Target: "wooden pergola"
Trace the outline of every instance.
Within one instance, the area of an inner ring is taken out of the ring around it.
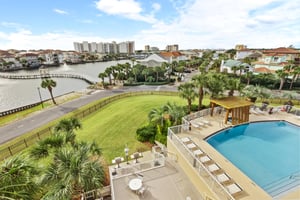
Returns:
[[[220,106],[226,109],[225,121],[224,122],[226,125],[229,119],[229,115],[231,118],[231,123],[234,125],[246,122],[250,121],[249,120],[249,114],[250,106],[254,103],[237,97],[226,97],[224,98],[216,99],[212,99],[210,100],[211,110],[211,116],[213,116],[215,106]]]

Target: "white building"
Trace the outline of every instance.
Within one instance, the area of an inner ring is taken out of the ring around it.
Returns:
[[[87,41],[83,41],[82,44],[83,48],[83,52],[90,52],[91,48],[90,50],[90,45]]]
[[[93,52],[97,52],[97,43],[96,42],[92,42],[91,44],[90,42],[90,47],[91,47],[90,51]]]

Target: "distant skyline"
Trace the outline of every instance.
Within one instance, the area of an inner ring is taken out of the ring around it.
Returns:
[[[73,42],[112,42],[135,41],[135,50],[142,50],[146,44],[163,50],[167,45],[178,44],[180,49],[223,48],[228,49],[233,48],[237,44],[243,44],[250,48],[272,48],[293,46],[300,49],[300,0],[213,0],[209,1],[205,0],[25,0],[1,0],[0,25],[0,49],[4,50],[9,49],[51,49],[74,50]]]

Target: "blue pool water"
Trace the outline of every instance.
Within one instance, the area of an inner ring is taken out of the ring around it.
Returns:
[[[217,133],[205,140],[223,155],[258,185],[272,196],[276,196],[293,188],[300,186],[300,127],[284,121],[270,121],[266,122],[258,122],[240,125]]]

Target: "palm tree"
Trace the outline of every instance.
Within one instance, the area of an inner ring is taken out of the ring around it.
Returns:
[[[231,69],[233,72],[235,76],[236,74],[236,73],[239,69],[239,67],[237,66],[232,66]]]
[[[142,75],[144,75],[145,83],[147,81],[147,77],[150,73],[150,68],[145,68],[144,70],[143,68]]]
[[[96,159],[91,159],[98,155],[99,155],[99,151],[95,151],[95,144],[90,145],[86,143],[80,143],[73,147],[67,146],[60,149],[55,153],[54,158],[52,162],[46,170],[41,180],[41,184],[45,186],[48,189],[42,199],[72,199],[72,197],[80,195],[84,192],[89,191],[94,189],[98,189],[102,187],[105,176],[103,168],[100,162]]]
[[[47,88],[51,96],[51,98],[54,104],[56,104],[56,102],[53,96],[53,92],[52,91],[53,87],[56,87],[57,84],[54,80],[50,79],[43,79],[42,84],[41,82],[41,87],[43,88]]]
[[[186,114],[183,107],[181,106],[176,105],[176,103],[172,103],[168,102],[167,103],[164,107],[165,113],[167,113],[170,117],[171,122],[172,120],[173,125],[180,125],[181,123],[181,121],[182,117],[186,115]]]
[[[222,95],[225,89],[225,86],[224,81],[226,84],[226,80],[227,76],[224,75],[219,73],[209,72],[206,77],[206,86],[209,90],[211,94],[211,98],[216,98],[220,95]]]
[[[149,112],[148,117],[149,121],[155,123],[156,125],[160,125],[162,127],[163,125],[165,112],[164,107],[159,107],[161,108],[154,108]]]
[[[247,85],[251,84],[250,83],[251,78],[254,76],[253,73],[254,72],[249,71],[244,74],[246,75],[244,75],[247,80]]]
[[[100,73],[99,73],[98,77],[102,80],[102,84],[104,85],[104,78],[107,77],[107,74],[104,72]]]
[[[192,80],[195,85],[198,89],[198,110],[201,110],[202,106],[202,102],[204,97],[204,87],[206,83],[206,74],[204,73],[200,73],[202,74],[194,75],[196,76],[192,77]]]
[[[112,73],[112,69],[113,68],[109,67],[105,69],[105,74],[106,72],[108,79],[109,77],[109,84],[112,85],[111,75]]]
[[[277,70],[276,73],[277,75],[280,79],[280,83],[279,90],[282,90],[285,80],[288,75],[288,73],[281,69],[282,70]]]
[[[129,73],[132,68],[130,64],[131,63],[126,62],[124,65],[125,75],[126,73],[126,79],[130,78],[129,77]]]
[[[1,164],[0,169],[0,199],[20,199],[29,200],[33,199],[36,194],[40,192],[38,185],[35,182],[35,178],[38,173],[33,165],[28,158],[21,155],[17,155],[6,160]]]
[[[292,61],[288,61],[291,63],[289,70],[289,74],[293,75],[292,76],[292,78],[289,89],[292,90],[293,86],[293,84],[298,77],[300,73],[300,65],[293,64],[296,62]]]
[[[71,142],[69,143],[73,144],[75,143],[75,139],[76,135],[75,136],[74,130],[80,129],[83,127],[77,118],[70,118],[68,119],[62,119],[54,128],[55,132],[61,132],[65,133],[65,143]]]
[[[179,93],[179,96],[187,100],[188,104],[188,113],[192,112],[191,111],[192,101],[197,97],[197,93],[195,91],[195,86],[194,84],[190,82],[186,82],[186,83],[179,85],[178,89]]]
[[[139,68],[135,67],[133,67],[133,70],[132,70],[135,77],[135,82],[137,82],[137,76],[139,73]]]
[[[240,90],[241,88],[241,86],[240,79],[234,78],[229,78],[227,79],[226,88],[229,90],[228,95],[229,96],[234,96],[234,90]]]
[[[238,65],[237,67],[239,71],[239,77],[241,77],[242,73],[242,72],[245,68],[245,66],[241,64],[242,65]]]
[[[162,70],[160,66],[156,66],[156,68],[155,66],[153,70],[156,74],[156,82],[158,82],[159,74]]]
[[[37,145],[33,146],[29,152],[30,156],[31,157],[38,160],[42,158],[45,158],[51,155],[52,152],[51,149],[57,150],[57,149],[62,147],[65,143],[65,139],[64,135],[60,134],[54,134],[38,142]]]

